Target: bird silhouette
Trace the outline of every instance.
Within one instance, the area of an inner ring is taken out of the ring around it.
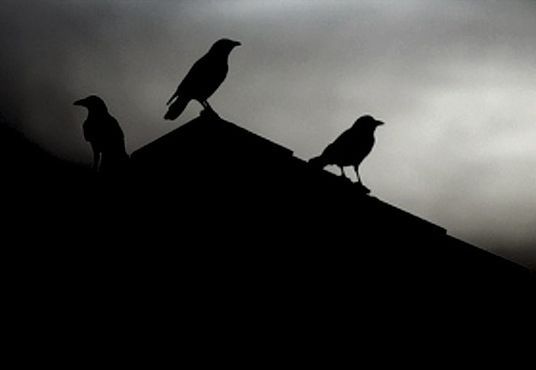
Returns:
[[[88,115],[83,125],[83,132],[85,140],[90,143],[93,153],[93,168],[101,172],[108,172],[116,170],[120,164],[129,158],[125,148],[124,134],[117,120],[109,113],[106,105],[102,99],[95,95],[91,95],[83,99],[75,101],[74,105],[86,107],[88,111]]]
[[[225,79],[228,72],[228,58],[230,53],[234,47],[241,45],[240,42],[227,39],[220,39],[214,43],[208,52],[196,62],[191,68],[167,103],[169,107],[167,112],[164,117],[167,120],[174,120],[181,114],[191,100],[196,100],[206,109],[213,111],[207,100],[217,89]]]
[[[337,165],[341,170],[341,176],[347,177],[344,171],[344,166],[353,166],[359,183],[363,185],[359,173],[359,166],[364,159],[371,151],[375,142],[374,134],[376,127],[384,123],[377,120],[368,114],[357,119],[353,125],[345,131],[330,144],[325,148],[321,155],[313,158],[309,160],[310,165],[317,168],[323,168],[328,165]]]

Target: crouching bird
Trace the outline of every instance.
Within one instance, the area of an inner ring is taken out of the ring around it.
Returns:
[[[353,125],[345,131],[330,144],[325,148],[321,155],[313,158],[309,160],[310,165],[317,168],[323,168],[328,165],[335,165],[341,168],[341,176],[347,177],[344,171],[344,166],[353,166],[359,184],[363,185],[359,173],[359,166],[364,159],[371,151],[375,142],[374,134],[376,127],[384,123],[377,120],[368,114],[357,119]]]
[[[83,133],[85,140],[90,143],[93,153],[93,168],[101,172],[111,172],[117,170],[129,157],[125,149],[125,145],[124,134],[117,120],[109,113],[106,105],[100,97],[92,95],[83,99],[75,101],[74,105],[85,107],[88,111],[88,115],[83,125]]]
[[[193,65],[167,103],[169,107],[167,112],[164,117],[167,120],[174,120],[181,114],[191,100],[196,100],[206,109],[213,111],[206,100],[213,94],[226,78],[228,71],[228,59],[231,52],[235,47],[241,45],[240,42],[227,39],[220,39],[214,43],[208,52]]]

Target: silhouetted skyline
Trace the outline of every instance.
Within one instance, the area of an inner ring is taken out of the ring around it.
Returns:
[[[192,103],[173,124],[162,119],[163,105],[181,78],[214,41],[224,36],[244,43],[233,59],[227,80],[211,98],[211,104],[221,116],[293,149],[303,159],[314,157],[358,115],[369,113],[389,123],[389,130],[382,131],[381,144],[362,165],[362,174],[377,196],[443,226],[458,237],[517,260],[531,258],[535,262],[536,182],[535,120],[536,78],[534,71],[536,28],[536,5],[528,1],[489,2],[481,0],[448,2],[437,0],[339,2],[335,3],[291,1],[274,3],[259,1],[148,2],[91,1],[87,2],[44,0],[37,2],[3,1],[0,7],[0,43],[2,47],[0,109],[24,134],[61,158],[91,164],[91,150],[81,135],[80,124],[85,114],[71,105],[74,100],[92,93],[100,94],[124,129],[129,153],[198,115],[201,107]]]

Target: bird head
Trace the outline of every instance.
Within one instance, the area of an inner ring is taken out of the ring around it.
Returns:
[[[79,100],[78,100],[73,103],[73,105],[83,106],[89,110],[107,110],[106,106],[103,100],[99,97],[95,95],[91,95],[87,97]]]
[[[374,129],[379,126],[384,124],[384,122],[382,121],[377,120],[371,116],[370,115],[366,115],[359,117],[355,122],[353,126],[354,127],[368,127]]]
[[[234,48],[241,45],[240,41],[236,41],[229,39],[224,38],[219,40],[214,43],[211,49],[211,51],[213,51],[219,53],[225,53],[229,54],[232,50]]]

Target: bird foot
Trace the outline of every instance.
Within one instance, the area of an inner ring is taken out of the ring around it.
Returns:
[[[206,117],[209,118],[220,118],[218,114],[209,106],[207,107],[201,111],[200,116]]]
[[[355,183],[354,184],[356,190],[364,194],[368,194],[372,191],[360,182],[359,181]]]

